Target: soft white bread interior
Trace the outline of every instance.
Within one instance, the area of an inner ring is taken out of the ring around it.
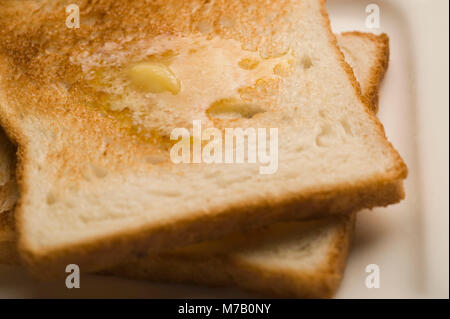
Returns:
[[[407,176],[406,166],[386,138],[382,126],[364,102],[350,68],[345,62],[330,29],[324,1],[318,0],[276,1],[156,1],[152,2],[103,0],[96,2],[80,2],[82,28],[67,29],[64,1],[9,1],[0,3],[0,122],[18,147],[18,180],[21,197],[16,213],[20,252],[32,271],[41,276],[64,273],[65,264],[76,262],[85,271],[103,269],[146,251],[156,252],[285,220],[313,218],[398,202],[403,196],[401,181]],[[272,175],[260,175],[258,164],[173,164],[169,159],[168,133],[175,127],[191,128],[193,120],[200,120],[205,127],[278,128],[278,170]],[[167,91],[159,93],[145,85],[135,85],[134,67],[142,67],[142,63],[155,63],[170,73],[159,87]],[[212,117],[209,109],[224,100],[237,102],[221,110],[225,117]]]
[[[147,280],[166,281],[213,285],[231,285],[252,290],[262,294],[286,297],[312,297],[321,298],[333,296],[342,278],[354,225],[354,217],[339,217],[321,221],[279,224],[243,235],[230,236],[220,241],[199,244],[167,253],[142,257],[139,261],[125,264],[104,272],[109,274]],[[386,35],[375,36],[368,34],[345,33],[337,36],[338,42],[346,57],[352,57],[353,61],[365,61],[362,66],[354,65],[355,77],[367,79],[361,87],[367,100],[373,100],[373,96],[378,94],[377,89],[385,72],[387,64],[380,61],[388,61],[389,51],[389,43]],[[12,214],[2,214],[0,218],[0,263],[19,263],[13,226]],[[370,89],[364,85],[377,83]]]

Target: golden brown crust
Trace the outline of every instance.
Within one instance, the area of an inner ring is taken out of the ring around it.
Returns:
[[[332,43],[336,53],[339,57],[340,62],[354,88],[355,88],[356,94],[360,100],[366,107],[366,112],[370,118],[374,121],[385,138],[384,142],[387,148],[391,150],[392,154],[394,154],[396,166],[388,173],[392,173],[400,179],[406,179],[408,174],[408,170],[406,165],[400,155],[393,146],[388,140],[385,133],[383,126],[376,116],[372,111],[372,107],[369,100],[362,96],[359,82],[356,80],[355,76],[351,67],[345,60],[344,54],[342,52],[339,48],[335,34],[333,34],[328,14],[326,10],[326,0],[320,0],[322,7],[321,12],[325,22],[324,22],[327,28],[331,43]],[[386,181],[392,177],[388,174],[382,179]]]
[[[342,190],[333,194],[325,193],[320,194],[320,198],[313,196],[307,199],[272,203],[264,207],[247,206],[233,207],[221,214],[206,218],[198,218],[191,222],[184,221],[163,226],[156,229],[143,229],[139,232],[127,233],[102,238],[96,242],[83,243],[70,249],[55,250],[45,255],[35,255],[22,247],[23,242],[19,240],[19,249],[24,260],[30,266],[30,271],[37,276],[44,278],[64,275],[65,266],[75,259],[80,267],[89,271],[95,271],[108,268],[112,265],[120,263],[125,259],[130,260],[140,256],[142,251],[155,252],[176,248],[180,242],[186,245],[197,242],[205,238],[216,239],[233,232],[243,232],[279,221],[300,219],[312,216],[307,214],[312,211],[321,213],[313,215],[316,219],[334,214],[347,214],[371,206],[385,206],[397,201],[404,196],[402,182],[396,182],[388,185],[372,184],[364,188],[354,188]],[[20,204],[16,212],[21,217]],[[377,194],[375,198],[373,194]]]
[[[356,223],[356,213],[352,214],[340,229],[333,246],[330,248],[329,257],[329,262],[324,272],[323,278],[327,281],[326,288],[319,292],[317,296],[330,298],[333,297],[343,278],[344,272],[350,251]]]
[[[0,263],[8,265],[16,265],[20,264],[20,260],[18,252],[16,246],[16,235],[14,225],[13,211],[8,211],[0,213]]]
[[[365,92],[364,99],[368,102],[371,107],[373,112],[376,113],[378,112],[378,97],[379,87],[385,74],[388,67],[390,50],[389,43],[389,37],[385,33],[378,35],[356,31],[342,33],[342,36],[353,36],[370,39],[378,47],[376,60],[372,67],[370,71],[371,76],[368,83],[365,88]]]
[[[335,231],[332,242],[323,264],[319,267],[311,271],[291,271],[284,269],[266,269],[257,267],[247,262],[237,261],[235,267],[240,270],[245,268],[239,275],[235,275],[234,281],[239,286],[260,293],[265,292],[264,295],[272,296],[298,298],[329,298],[333,297],[342,279],[345,266],[350,249],[352,237],[356,219],[356,213],[338,218],[335,222]]]
[[[15,177],[15,168],[16,162],[15,149],[14,145],[12,145],[3,131],[0,126],[0,214],[13,208],[17,199],[18,195],[17,184]]]
[[[143,279],[162,282],[175,282],[207,285],[212,286],[237,286],[264,296],[287,298],[327,298],[332,297],[340,283],[350,247],[350,241],[354,226],[356,213],[348,216],[341,216],[332,220],[334,232],[330,242],[329,250],[324,259],[323,264],[309,271],[305,269],[297,270],[286,268],[259,265],[229,253],[199,254],[186,252],[180,253],[170,253],[148,256],[135,263],[130,263],[107,270],[101,273],[137,279]]]
[[[291,196],[267,203],[243,202],[230,207],[225,207],[216,212],[210,212],[209,217],[194,218],[167,225],[162,225],[156,229],[144,226],[139,231],[100,238],[94,242],[89,242],[59,250],[40,252],[33,251],[23,235],[23,221],[26,217],[24,200],[31,188],[28,167],[32,160],[28,149],[30,142],[25,134],[20,128],[20,119],[7,111],[9,101],[0,95],[0,122],[8,132],[10,137],[19,144],[18,180],[22,197],[18,204],[17,212],[17,225],[20,241],[19,246],[25,261],[30,265],[34,272],[42,276],[58,273],[64,274],[63,267],[75,259],[84,270],[97,270],[133,256],[136,252],[147,248],[154,251],[170,248],[179,243],[187,244],[207,238],[216,238],[233,231],[244,231],[249,227],[255,227],[281,220],[315,217],[329,214],[346,213],[368,207],[388,205],[399,201],[402,197],[402,191],[398,181],[406,177],[406,167],[391,145],[386,140],[386,144],[396,157],[396,167],[380,176],[375,176],[371,179],[357,185],[350,183],[324,189],[312,189],[301,196]],[[30,59],[38,48],[33,46],[24,48],[23,44],[30,44],[29,39],[21,38],[16,42],[12,43],[7,35],[3,34],[4,38],[3,45],[13,53],[10,60],[6,60],[12,70],[18,68],[39,84],[44,80],[38,74],[49,73],[40,65],[36,65]],[[360,90],[351,70],[344,60],[336,45],[336,40],[331,32],[325,10],[324,1],[322,1],[322,9],[330,35],[330,39],[340,57],[342,64],[361,99]],[[48,28],[38,28],[33,36],[43,40],[35,46],[43,45],[51,40],[58,30],[47,34]],[[70,110],[77,115],[69,114],[61,119],[60,124],[73,127],[76,116],[89,111],[74,108]],[[108,1],[99,1],[98,11],[107,10],[119,14],[123,8]],[[63,40],[76,41],[85,32],[81,30],[73,36],[63,36]],[[128,155],[131,161],[135,152],[140,152],[137,144],[131,148]],[[370,112],[368,107],[367,112],[384,134],[382,126]],[[61,111],[61,110],[44,111],[39,115],[52,117],[53,112]],[[101,121],[92,112],[88,122]],[[64,157],[80,157],[76,152],[68,152]],[[4,66],[0,73],[11,76]],[[110,129],[104,120],[99,127]],[[56,19],[62,15],[57,11],[51,19]],[[80,138],[77,131],[68,133],[70,139],[71,134]],[[182,24],[180,19],[175,18],[171,21]],[[64,77],[59,69],[55,76]],[[43,99],[43,106],[50,101]],[[181,26],[175,24],[174,28],[178,30]],[[7,92],[9,88],[3,87],[2,91]],[[96,136],[86,132],[85,136]],[[163,27],[166,22],[160,22]],[[277,45],[275,40],[273,46]]]
[[[15,231],[15,226],[13,214],[13,213],[12,209],[11,211],[7,211],[0,214],[0,224],[1,234],[7,233],[11,233]]]

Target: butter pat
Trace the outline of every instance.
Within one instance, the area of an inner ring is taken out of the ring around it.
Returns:
[[[230,98],[228,99],[222,99],[215,102],[208,108],[206,112],[210,117],[215,118],[227,119],[244,118],[250,118],[257,114],[266,111],[260,107],[256,105],[246,103]]]
[[[168,66],[164,64],[156,62],[145,62],[137,64],[130,67],[127,73],[132,84],[138,89],[146,92],[157,93],[161,93],[167,91],[173,94],[177,94],[181,88],[180,82],[178,79]]]

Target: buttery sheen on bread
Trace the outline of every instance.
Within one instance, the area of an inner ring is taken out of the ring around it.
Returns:
[[[323,0],[276,1],[175,1],[135,1],[102,1],[79,4],[83,15],[80,29],[67,30],[63,1],[9,1],[0,3],[0,123],[18,146],[18,181],[21,197],[16,213],[20,252],[26,263],[39,275],[64,274],[64,265],[75,262],[86,271],[102,269],[127,260],[143,251],[156,252],[270,224],[276,221],[313,218],[394,203],[404,197],[401,182],[406,176],[406,166],[386,138],[382,126],[370,110],[349,67],[345,62],[330,28]],[[271,175],[261,175],[254,164],[173,164],[169,159],[169,133],[175,128],[190,124],[194,118],[220,130],[230,127],[278,128],[278,171]],[[159,64],[163,71],[176,77],[176,81],[145,87],[129,77],[134,67],[143,63]],[[208,116],[208,109],[222,99],[237,99],[243,107],[256,105],[261,112],[247,116],[245,110],[237,112],[232,119]]]

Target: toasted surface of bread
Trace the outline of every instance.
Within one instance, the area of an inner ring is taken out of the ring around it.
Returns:
[[[85,270],[102,269],[148,250],[155,252],[265,225],[281,220],[312,218],[339,213],[349,213],[360,208],[387,205],[399,201],[403,196],[401,180],[406,177],[406,166],[385,137],[382,127],[362,98],[352,72],[337,47],[335,37],[331,34],[323,0],[284,1],[271,3],[260,1],[154,1],[151,5],[136,1],[104,1],[80,4],[81,15],[85,22],[80,29],[67,29],[64,1],[9,1],[1,3],[0,26],[0,122],[18,146],[18,179],[21,196],[16,212],[20,251],[25,261],[38,275],[63,274],[65,265],[75,261]],[[272,175],[259,175],[257,165],[245,164],[176,165],[168,160],[167,135],[172,128],[188,126],[195,119],[202,119],[206,127],[278,127],[278,171]],[[162,62],[166,57],[174,74],[180,78],[180,93],[143,94],[129,83],[126,70],[134,64],[155,59]],[[255,116],[226,120],[209,118],[207,109],[222,98],[236,98],[261,110]],[[253,71],[238,67],[239,62],[249,58],[262,64]],[[216,79],[217,74],[226,74],[224,78]]]
[[[342,277],[347,256],[355,217],[339,217],[328,220],[311,222],[279,224],[243,235],[234,235],[220,241],[198,244],[171,252],[143,258],[139,261],[119,266],[104,273],[146,280],[171,281],[213,285],[234,285],[268,295],[287,297],[329,297],[334,294]],[[388,64],[380,62],[389,60],[388,39],[386,35],[376,36],[365,34],[358,34],[356,38],[351,34],[347,33],[336,37],[340,46],[345,53],[346,59],[351,56],[356,62],[365,61],[363,66],[355,67],[355,77],[367,79],[361,87],[366,99],[372,101],[374,95],[378,94],[376,85],[371,89],[364,87],[369,83],[380,82]],[[19,263],[11,215],[3,214],[0,218],[0,263]],[[365,51],[369,45],[371,50]]]

